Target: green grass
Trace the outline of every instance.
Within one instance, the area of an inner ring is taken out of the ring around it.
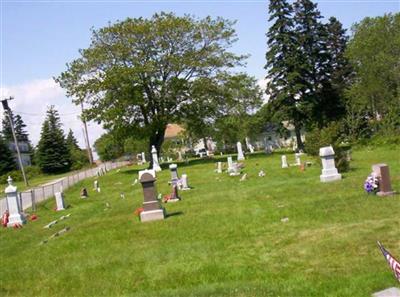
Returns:
[[[319,182],[320,167],[317,163],[302,173],[296,166],[285,170],[280,168],[280,155],[256,155],[245,161],[248,180],[239,183],[240,178],[214,173],[214,162],[193,162],[189,167],[179,163],[178,173],[187,173],[193,190],[180,193],[182,202],[164,205],[170,216],[164,221],[141,223],[132,213],[143,203],[141,185],[131,186],[139,167],[124,168],[119,172],[113,171],[99,179],[102,191],[99,195],[92,190],[93,179],[86,180],[66,192],[66,200],[71,206],[67,211],[57,213],[53,211],[55,203],[52,199],[41,205],[37,212],[39,219],[26,225],[21,229],[0,229],[0,296],[323,296],[370,296],[373,292],[398,285],[376,245],[378,239],[392,252],[400,258],[400,195],[384,198],[366,195],[361,187],[373,163],[387,162],[390,166],[393,188],[400,191],[400,152],[387,148],[358,150],[353,153],[352,171],[344,174],[342,181],[325,184]],[[165,194],[171,192],[167,182],[170,176],[169,170],[163,170],[158,176],[157,185],[159,192]],[[72,227],[70,231],[40,246],[40,242],[67,226]],[[43,229],[44,225],[66,213],[72,216],[49,229]],[[79,189],[84,186],[90,189],[88,200],[79,199]],[[256,175],[261,168],[267,172],[262,179]],[[122,190],[127,198],[121,201],[119,195]],[[289,217],[288,223],[280,222],[283,217]],[[289,155],[289,162],[294,162],[294,155]],[[111,207],[105,208],[107,201]]]

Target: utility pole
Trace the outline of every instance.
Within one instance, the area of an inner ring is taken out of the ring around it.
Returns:
[[[81,107],[81,119],[83,123],[84,129],[85,140],[86,146],[87,151],[90,164],[93,164],[93,157],[90,145],[88,134],[87,124],[83,114],[84,113],[83,100],[80,101]]]
[[[10,107],[8,105],[8,101],[13,100],[14,98],[10,96],[11,97],[1,100],[2,105],[6,115],[9,119],[10,124],[12,133],[13,134],[14,142],[16,148],[19,164],[23,177],[25,185],[25,186],[29,186],[26,176],[20,152],[17,138],[15,133],[14,124]]]

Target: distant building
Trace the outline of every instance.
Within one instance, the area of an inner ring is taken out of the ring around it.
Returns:
[[[32,165],[31,158],[31,153],[30,146],[28,142],[19,141],[18,143],[19,151],[20,149],[21,158],[23,166],[30,166]],[[9,144],[9,148],[13,154],[15,161],[19,169],[18,153],[17,155],[17,152],[16,147],[14,142],[10,142]]]

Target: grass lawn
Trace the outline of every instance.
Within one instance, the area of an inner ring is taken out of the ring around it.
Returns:
[[[55,200],[51,199],[41,205],[37,212],[39,219],[17,230],[6,228],[0,229],[0,296],[252,296],[369,296],[374,292],[398,285],[375,242],[379,239],[395,256],[400,257],[400,195],[385,198],[365,195],[362,186],[374,163],[386,162],[390,166],[393,189],[400,191],[400,155],[398,150],[387,148],[364,149],[353,151],[352,169],[338,182],[324,184],[319,182],[320,166],[316,164],[301,173],[298,167],[280,169],[280,155],[254,155],[245,161],[248,180],[239,183],[240,178],[214,173],[214,161],[208,162],[193,161],[189,166],[179,164],[178,173],[187,173],[192,190],[181,193],[182,202],[164,205],[170,217],[163,221],[141,223],[133,214],[135,209],[141,206],[143,198],[140,184],[132,186],[139,167],[124,168],[120,172],[112,171],[99,179],[102,193],[92,191],[94,179],[89,179],[66,191],[66,200],[72,206],[64,212],[54,213]],[[167,183],[170,177],[169,170],[163,170],[158,176],[157,185],[159,192],[166,194],[171,191]],[[40,242],[68,225],[71,230],[40,246]],[[43,229],[44,225],[68,212],[71,216],[49,229]],[[84,186],[90,189],[88,200],[79,199],[79,189]],[[260,168],[265,170],[266,177],[256,176]],[[294,162],[294,155],[288,155],[289,164]],[[120,192],[125,192],[126,200],[120,199]],[[280,222],[287,217],[289,222]]]

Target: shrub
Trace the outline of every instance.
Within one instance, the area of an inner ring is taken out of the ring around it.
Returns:
[[[349,170],[349,162],[347,158],[347,153],[350,149],[350,146],[343,144],[344,137],[343,139],[342,127],[340,123],[334,122],[325,127],[321,129],[315,128],[306,135],[305,150],[308,154],[315,156],[319,156],[319,149],[322,147],[332,145],[335,152],[335,162],[337,167],[340,172],[344,172]]]
[[[7,184],[8,175],[9,177],[10,175],[14,182],[21,181],[23,181],[23,177],[21,171],[19,170],[13,170],[1,176],[0,177],[0,184]],[[23,169],[25,169],[25,173],[28,180],[40,174],[41,174],[40,168],[37,166],[28,166]]]

